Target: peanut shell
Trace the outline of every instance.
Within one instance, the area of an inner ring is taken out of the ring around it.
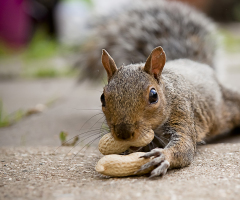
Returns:
[[[119,177],[135,175],[140,175],[145,174],[151,172],[154,168],[155,167],[151,167],[143,171],[136,173],[135,172],[139,170],[141,166],[145,164],[151,160],[151,158],[140,158],[140,156],[142,156],[146,153],[142,152],[138,152],[127,155],[118,155],[114,154],[105,156],[100,159],[95,167],[96,171],[102,174],[114,177]]]
[[[152,131],[150,131],[146,134],[140,135],[136,140],[132,141],[119,141],[114,138],[111,133],[106,134],[100,139],[99,144],[99,151],[104,155],[115,154],[119,154],[127,150],[131,146],[138,147],[142,147],[147,145],[152,141],[154,137],[154,132]]]

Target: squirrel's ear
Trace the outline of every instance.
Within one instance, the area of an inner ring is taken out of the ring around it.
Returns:
[[[144,71],[151,75],[153,75],[155,79],[157,79],[159,81],[160,76],[166,61],[166,56],[164,51],[161,46],[157,47],[152,51],[147,60],[144,67]]]
[[[115,63],[113,59],[108,53],[107,51],[103,49],[102,52],[102,63],[107,73],[108,77],[108,82],[110,79],[117,70],[116,64]]]

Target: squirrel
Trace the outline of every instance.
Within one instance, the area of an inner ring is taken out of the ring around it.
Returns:
[[[141,151],[147,151],[143,158],[154,157],[150,162],[142,166],[140,170],[155,166],[151,173],[151,177],[164,175],[169,168],[181,168],[187,166],[193,161],[197,145],[208,138],[225,133],[240,125],[240,93],[226,87],[218,80],[216,70],[217,66],[215,62],[216,56],[216,40],[212,37],[215,29],[211,21],[202,14],[180,3],[160,1],[151,1],[143,6],[132,8],[122,15],[104,24],[107,28],[99,35],[101,42],[95,43],[96,47],[91,55],[87,56],[84,64],[89,67],[88,71],[94,76],[93,69],[97,69],[98,65],[95,59],[95,51],[99,51],[99,47],[103,45],[114,55],[113,59],[106,50],[102,51],[102,64],[107,74],[108,81],[100,98],[103,112],[112,135],[118,140],[128,141],[133,140],[150,131],[154,131],[155,137],[149,145],[142,147]],[[114,56],[118,62],[131,62],[131,58],[140,63],[124,65],[118,68],[115,63]],[[141,62],[144,56],[147,62]]]

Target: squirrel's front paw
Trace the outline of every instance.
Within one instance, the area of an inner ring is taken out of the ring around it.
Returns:
[[[159,148],[156,148],[154,149],[142,156],[140,157],[143,158],[149,158],[153,156],[155,157],[149,162],[141,166],[141,168],[136,172],[139,172],[149,168],[149,167],[156,166],[156,167],[151,173],[151,174],[150,178],[158,176],[162,176],[162,175],[166,174],[167,170],[170,166],[170,163],[167,161],[163,152],[163,149]]]

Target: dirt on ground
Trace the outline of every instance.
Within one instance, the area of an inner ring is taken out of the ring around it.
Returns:
[[[236,144],[219,144],[200,146],[193,163],[187,168],[170,170],[165,176],[149,180],[148,176],[120,178],[111,178],[97,173],[94,169],[97,160],[101,157],[96,149],[92,148],[84,152],[80,147],[62,147],[58,149],[49,147],[1,148],[0,151],[0,199],[57,199],[64,200],[87,199],[109,200],[134,199],[149,199],[153,200],[166,199],[172,200],[179,199],[219,199],[234,199],[238,200],[240,197],[240,143]]]

